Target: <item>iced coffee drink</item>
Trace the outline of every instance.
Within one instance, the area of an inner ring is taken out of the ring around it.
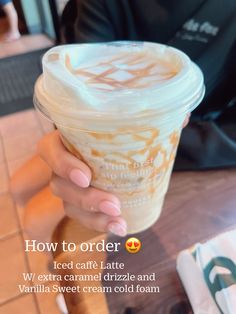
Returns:
[[[52,48],[43,56],[43,74],[38,80],[35,87],[35,105],[47,117],[55,123],[61,134],[63,142],[69,151],[87,164],[92,170],[92,186],[113,193],[120,199],[122,215],[127,221],[129,233],[135,233],[146,229],[154,223],[160,215],[168,185],[183,124],[187,114],[193,110],[201,101],[204,93],[203,77],[200,70],[183,52],[167,46],[152,43],[120,42],[111,43],[69,45]]]

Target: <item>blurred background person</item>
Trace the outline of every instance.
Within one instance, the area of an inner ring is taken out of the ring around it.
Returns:
[[[21,35],[20,34],[18,26],[18,16],[16,10],[12,1],[10,0],[0,0],[0,4],[6,16],[8,23],[8,31],[2,36],[1,41],[10,42],[19,39]]]
[[[182,134],[175,163],[174,170],[193,170],[223,168],[236,166],[236,94],[235,90],[236,66],[236,0],[196,0],[190,1],[184,0],[176,2],[172,0],[70,0],[64,10],[61,21],[64,43],[76,43],[103,42],[120,40],[147,41],[170,45],[185,52],[202,70],[206,87],[206,94],[200,106],[193,112],[189,123]],[[219,15],[214,12],[221,12]]]

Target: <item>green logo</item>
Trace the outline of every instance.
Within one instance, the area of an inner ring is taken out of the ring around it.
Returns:
[[[216,296],[216,292],[218,292],[224,289],[236,284],[236,264],[230,259],[226,257],[216,257],[211,260],[207,265],[204,270],[204,277],[210,291],[213,297],[220,312],[220,313],[224,314],[221,309],[219,304],[217,303]],[[230,273],[231,274],[216,274],[213,283],[210,280],[210,274],[213,269],[216,265],[217,266],[227,269]]]

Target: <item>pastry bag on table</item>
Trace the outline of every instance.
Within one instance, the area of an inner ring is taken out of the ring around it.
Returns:
[[[179,253],[177,260],[177,270],[183,285],[185,289],[195,314],[236,314],[236,229],[222,234],[202,244],[199,243],[190,248]]]

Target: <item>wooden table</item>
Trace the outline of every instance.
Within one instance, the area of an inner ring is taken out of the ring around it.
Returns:
[[[173,174],[161,217],[153,227],[146,231],[136,235],[142,242],[142,250],[137,254],[128,254],[123,246],[127,238],[122,239],[114,236],[109,237],[108,241],[118,241],[122,242],[119,254],[106,255],[105,260],[110,261],[124,262],[125,266],[124,272],[131,272],[137,274],[146,274],[155,272],[158,278],[154,284],[160,286],[160,293],[152,294],[139,293],[107,294],[101,302],[105,302],[109,313],[114,314],[124,313],[126,307],[136,308],[134,313],[151,314],[179,314],[192,313],[191,307],[189,303],[176,271],[176,257],[179,251],[189,247],[197,242],[202,242],[222,232],[236,227],[236,170],[228,170],[193,172],[177,172]],[[87,239],[88,234],[80,229],[77,222],[66,219],[57,229],[54,240],[58,242],[64,239],[68,241],[79,243]],[[82,314],[92,313],[89,308],[91,302],[87,303],[88,309],[81,311],[80,305],[82,301],[80,295],[65,294],[66,300],[71,314],[77,313]],[[99,301],[95,301],[98,309],[94,314],[106,314],[104,310],[99,311]],[[89,234],[90,239],[98,235],[93,232]],[[76,256],[67,256],[65,260],[69,261]],[[56,258],[64,255],[58,250]],[[122,273],[116,270],[111,272]],[[111,285],[115,285],[114,281]]]

